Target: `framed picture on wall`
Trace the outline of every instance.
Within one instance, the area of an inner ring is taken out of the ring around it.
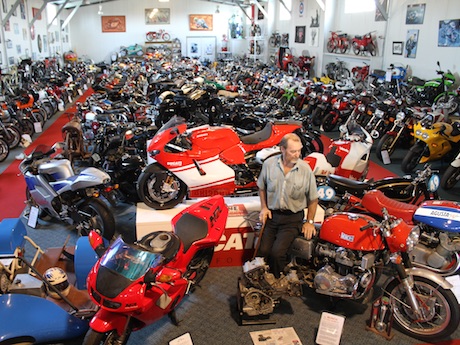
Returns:
[[[401,41],[395,41],[394,43],[393,41],[392,51],[393,55],[402,55],[403,53],[403,42]]]
[[[405,50],[404,57],[409,58],[415,58],[416,56],[417,49],[419,37],[419,31],[418,29],[416,30],[407,30],[406,40],[405,47],[404,52]]]
[[[298,43],[305,43],[305,34],[306,26],[296,26],[295,33],[295,42]]]
[[[406,24],[423,24],[426,4],[413,4],[407,6],[406,17]]]
[[[124,16],[101,16],[101,20],[102,32],[126,32],[126,17]]]
[[[33,18],[36,18],[36,20],[41,20],[42,18],[41,14],[40,9],[32,7],[32,14]]]
[[[460,19],[456,19],[454,20],[443,20],[439,22],[438,41],[438,47],[460,47]]]
[[[189,16],[189,26],[190,30],[195,31],[212,31],[213,29],[213,15],[208,15],[192,14],[190,15]]]
[[[170,9],[168,8],[149,8],[145,9],[145,24],[151,25],[152,24],[170,24]]]

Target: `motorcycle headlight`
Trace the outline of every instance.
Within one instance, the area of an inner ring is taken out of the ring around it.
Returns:
[[[358,106],[358,110],[361,112],[364,112],[366,108],[367,107],[363,104],[361,104]]]
[[[420,231],[418,226],[414,226],[416,227],[413,227],[406,240],[407,251],[409,252],[413,250],[416,245],[417,245],[419,241]]]
[[[384,116],[384,112],[382,110],[378,109],[375,110],[375,115],[380,118],[382,118]]]
[[[422,131],[418,129],[418,131],[417,129],[415,133],[416,135],[417,136],[421,136],[422,135]]]
[[[405,113],[403,112],[398,112],[396,116],[396,119],[401,121],[404,120],[405,116]]]
[[[327,102],[328,98],[328,95],[322,95],[321,99],[323,102]]]
[[[339,109],[340,107],[340,102],[338,101],[339,102],[335,102],[333,106],[335,109]]]
[[[428,133],[425,132],[421,134],[423,135],[421,136],[423,140],[427,140],[429,137]]]

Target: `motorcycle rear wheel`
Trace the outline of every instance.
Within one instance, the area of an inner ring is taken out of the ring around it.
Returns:
[[[80,215],[85,218],[77,226],[80,236],[87,236],[92,229],[97,229],[101,231],[102,236],[110,241],[113,237],[115,232],[115,222],[113,214],[102,200],[95,198],[93,198],[86,201],[80,206],[78,211]]]
[[[172,208],[182,202],[187,192],[187,186],[173,174],[165,170],[160,171],[146,171],[141,174],[138,181],[138,190],[139,198],[149,207],[160,210]],[[168,186],[168,190],[165,190],[164,186]]]
[[[332,131],[336,126],[337,122],[333,120],[335,115],[332,113],[328,113],[324,118],[321,124],[321,130],[328,132]]]
[[[460,179],[460,167],[453,167],[451,164],[446,170],[442,176],[440,184],[443,189],[448,190],[453,188]]]
[[[11,150],[17,147],[21,141],[21,133],[19,129],[13,126],[6,126],[6,132],[4,138],[7,142]]]
[[[402,171],[406,173],[408,173],[412,172],[419,163],[422,157],[425,150],[426,146],[424,143],[418,142],[412,146],[409,150],[407,154],[404,158],[401,164]]]
[[[357,43],[353,43],[352,45],[352,49],[355,55],[359,55],[361,51],[358,44]]]
[[[336,48],[335,43],[331,40],[330,39],[327,43],[327,50],[329,53],[333,53]]]
[[[422,277],[414,277],[414,286],[413,288],[419,302],[422,301],[429,302],[428,298],[435,298],[435,302],[431,308],[427,308],[427,303],[420,303],[420,308],[425,312],[425,321],[416,321],[416,317],[412,314],[409,300],[402,283],[396,279],[390,283],[386,290],[386,294],[390,299],[390,303],[394,312],[394,322],[396,327],[409,336],[419,339],[426,342],[435,342],[443,340],[452,334],[457,328],[460,322],[460,310],[458,307],[458,302],[451,290],[447,290],[442,288],[432,281]]]
[[[94,329],[89,329],[85,336],[83,341],[83,345],[123,345],[127,344],[131,331],[126,333],[124,341],[120,342],[120,336],[118,335],[116,330],[112,330],[106,333],[102,333],[92,330]]]

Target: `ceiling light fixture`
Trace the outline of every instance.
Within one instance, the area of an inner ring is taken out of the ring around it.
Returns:
[[[102,6],[100,3],[99,8],[99,9],[97,13],[99,15],[103,15]]]
[[[169,0],[157,0],[160,2],[169,2]]]

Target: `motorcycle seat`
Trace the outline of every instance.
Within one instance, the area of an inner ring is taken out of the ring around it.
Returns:
[[[259,142],[267,140],[271,136],[272,132],[272,124],[270,121],[262,130],[245,136],[241,137],[241,141],[245,144],[250,145],[259,143]]]
[[[388,197],[384,195],[384,193],[378,190],[372,190],[364,194],[361,202],[362,206],[372,213],[378,215],[382,216],[382,209],[386,208],[389,214],[395,217],[403,219],[407,223],[411,224],[413,221],[412,219],[415,212],[418,208],[418,206],[395,200]]]
[[[174,229],[175,233],[181,240],[183,244],[183,252],[185,253],[190,248],[193,243],[206,237],[208,233],[208,223],[203,219],[195,216],[189,213],[184,213],[179,219],[175,225]]]
[[[371,183],[360,181],[352,180],[348,178],[333,174],[328,174],[328,185],[333,188],[337,188],[341,190],[345,190],[351,194],[356,195],[363,195],[364,191],[369,189]]]

